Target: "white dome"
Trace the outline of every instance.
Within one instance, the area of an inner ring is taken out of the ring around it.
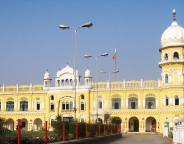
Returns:
[[[178,24],[176,21],[173,21],[171,25],[172,26],[170,26],[166,29],[162,35],[161,39],[161,43],[162,47],[171,46],[173,46],[184,45],[184,28],[179,25]]]
[[[51,79],[50,74],[48,71],[48,69],[44,75],[44,79]]]
[[[60,71],[60,68],[56,74],[56,76],[60,76],[61,69]]]
[[[83,77],[91,77],[91,73],[89,69],[88,68],[85,72],[85,76]]]
[[[69,73],[74,74],[74,72],[73,68],[71,68],[67,63],[66,67],[61,70],[58,71],[56,75],[57,75],[58,78],[61,74],[62,75],[66,73]],[[76,74],[78,77],[79,73],[78,70],[76,68]]]

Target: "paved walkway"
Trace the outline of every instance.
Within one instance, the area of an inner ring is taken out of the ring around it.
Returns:
[[[162,139],[162,135],[160,134],[157,135],[153,134],[122,134],[122,139],[116,140],[111,142],[103,143],[106,144],[169,144],[169,142],[163,138]]]

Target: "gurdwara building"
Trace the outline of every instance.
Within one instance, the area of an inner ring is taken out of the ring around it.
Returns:
[[[184,117],[184,28],[178,24],[176,20],[174,19],[170,26],[164,31],[161,37],[161,48],[158,49],[161,55],[158,65],[161,69],[161,79],[155,80],[125,81],[101,82],[95,83],[89,69],[85,70],[83,77],[84,83],[82,86],[80,80],[81,76],[76,68],[76,75],[74,75],[74,69],[67,64],[63,69],[59,70],[54,78],[54,86],[51,86],[51,77],[48,71],[44,74],[43,84],[37,85],[24,85],[6,86],[2,85],[0,88],[0,117],[5,118],[8,123],[8,129],[12,130],[16,130],[17,120],[21,119],[22,130],[38,130],[43,126],[45,121],[48,121],[49,130],[53,130],[50,124],[60,114],[64,122],[65,121],[69,121],[76,120],[82,122],[93,123],[97,122],[106,123],[111,123],[110,118],[116,117],[116,123],[120,125],[122,132],[148,132],[152,130],[163,133],[163,128],[166,124],[171,128],[175,125],[174,120],[180,117]],[[73,83],[76,77],[76,85]]]

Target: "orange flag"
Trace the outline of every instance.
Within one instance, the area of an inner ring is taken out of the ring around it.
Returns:
[[[112,58],[114,60],[116,60],[116,53],[115,53]]]

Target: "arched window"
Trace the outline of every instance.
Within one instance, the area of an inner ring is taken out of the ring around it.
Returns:
[[[54,96],[52,94],[51,99],[52,100],[54,100]]]
[[[69,102],[66,102],[66,110],[69,110]]]
[[[54,119],[51,119],[50,121],[51,125],[51,127],[54,121]]]
[[[179,58],[179,56],[178,52],[174,52],[173,56],[174,60],[178,60]]]
[[[167,96],[165,98],[165,106],[168,106],[169,104],[169,100]]]
[[[81,118],[81,122],[85,122],[84,118]]]
[[[69,86],[67,85],[69,85],[69,80],[67,78],[66,81],[65,85]]]
[[[37,102],[36,110],[40,110],[40,102]]]
[[[121,109],[121,99],[119,98],[113,98],[112,101],[112,109]]]
[[[50,106],[50,110],[53,111],[54,111],[54,103],[52,102]]]
[[[85,106],[84,107],[84,102],[81,102],[81,110],[84,110]]]
[[[14,111],[14,102],[12,101],[7,101],[6,104],[6,111]]]
[[[62,102],[62,110],[65,110],[65,102]]]
[[[20,111],[28,111],[28,101],[20,101]]]
[[[84,99],[84,95],[82,93],[81,98],[82,99]]]
[[[71,78],[70,81],[70,85],[73,86],[73,82]]]
[[[70,105],[70,110],[74,109],[73,108],[73,102],[71,100]]]
[[[166,53],[164,57],[167,62],[168,59],[168,54]]]
[[[179,105],[179,97],[177,96],[175,96],[175,105]]]
[[[138,109],[138,98],[132,97],[130,98],[128,98],[128,109]]]
[[[102,101],[100,99],[98,102],[98,108],[101,109],[102,109]]]
[[[155,98],[153,97],[148,97],[147,99],[146,97],[145,104],[146,107],[144,108],[149,109],[155,109],[156,108],[155,103]]]
[[[66,85],[64,84],[64,80],[61,81],[61,86],[62,86]]]
[[[60,80],[57,80],[58,84],[58,88],[60,85]]]
[[[168,83],[168,74],[165,74],[165,83]]]

